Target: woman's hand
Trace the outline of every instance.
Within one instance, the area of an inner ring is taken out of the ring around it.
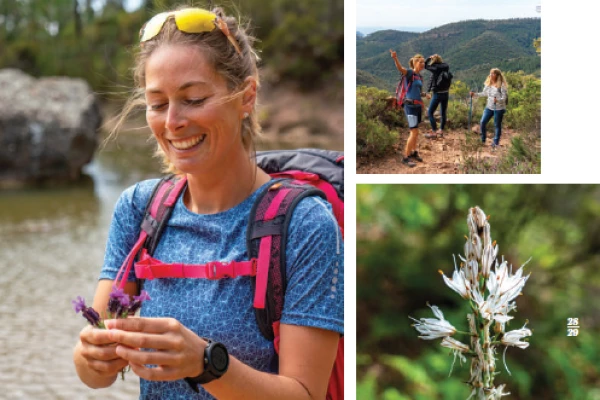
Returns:
[[[393,59],[397,59],[397,54],[394,50],[390,49],[389,52],[390,50],[390,54]]]
[[[431,97],[432,97],[430,93],[426,93],[426,97],[427,99],[431,99]]]
[[[473,97],[475,93],[471,91],[469,92],[470,94],[471,99]]]
[[[110,338],[107,330],[95,328],[88,325],[80,333],[80,344],[78,344],[79,349],[76,353],[82,357],[84,362],[90,370],[100,377],[105,378],[115,377],[118,373],[130,363],[116,354],[116,343]]]
[[[203,358],[206,342],[174,318],[128,318],[104,321],[111,340],[117,343],[116,354],[128,362],[133,372],[143,379],[157,381],[169,381],[198,376],[203,372]],[[145,365],[156,365],[150,368]]]

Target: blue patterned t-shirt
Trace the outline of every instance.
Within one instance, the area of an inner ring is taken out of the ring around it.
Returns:
[[[421,95],[422,89],[422,78],[420,74],[413,71],[413,69],[408,68],[406,76],[407,82],[409,85],[409,89],[406,95],[406,99],[418,100],[422,99]],[[414,79],[413,77],[414,74]]]
[[[142,317],[173,317],[200,336],[223,342],[231,354],[244,363],[260,371],[275,372],[273,361],[275,354],[273,343],[262,336],[256,323],[253,306],[252,277],[216,280],[169,278],[144,281],[144,289],[148,291],[152,300],[146,302],[141,311]],[[344,319],[343,241],[329,204],[320,198],[311,197],[301,200],[294,212],[290,224],[286,249],[288,283],[281,323],[312,327],[343,333]],[[190,264],[202,264],[212,261],[242,261],[248,259],[246,244],[246,230],[250,211],[259,194],[267,188],[265,184],[240,204],[224,212],[207,215],[193,213],[186,208],[180,195],[153,256],[166,263],[179,262]],[[99,279],[114,279],[121,264],[139,236],[139,228],[146,204],[158,180],[141,181],[124,191],[116,206],[110,229],[103,268]],[[140,379],[140,399],[214,399],[211,395],[200,387],[200,393],[196,395],[184,380],[157,382]],[[136,280],[133,268],[127,280]]]

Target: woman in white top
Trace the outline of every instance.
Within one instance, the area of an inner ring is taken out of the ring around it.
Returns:
[[[492,145],[493,148],[499,145],[501,134],[502,119],[506,111],[506,105],[508,96],[507,83],[501,71],[496,68],[492,68],[490,73],[484,84],[485,86],[484,90],[480,93],[470,92],[471,97],[478,97],[487,96],[487,103],[482,116],[480,124],[481,130],[481,140],[485,145],[486,137],[486,126],[490,119],[494,117],[495,134]]]

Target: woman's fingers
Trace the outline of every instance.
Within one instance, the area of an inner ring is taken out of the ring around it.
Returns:
[[[155,333],[160,334],[165,332],[178,330],[180,327],[180,323],[176,320],[172,318],[127,318],[125,319],[114,319],[105,321],[105,325],[108,330],[114,329],[132,332]]]
[[[108,345],[99,346],[83,342],[82,341],[81,352],[82,356],[88,359],[98,360],[103,361],[109,361],[121,358],[116,354],[116,348],[117,344],[113,343]]]
[[[166,351],[151,351],[131,348],[124,346],[117,346],[117,354],[122,358],[134,364],[145,365],[155,365],[162,366],[179,367],[184,364],[184,358],[182,353]]]
[[[99,374],[101,375],[112,376],[119,372],[129,364],[127,360],[121,358],[109,361],[104,361],[91,359],[87,359],[88,366]]]
[[[107,330],[95,328],[88,325],[80,332],[80,339],[83,344],[87,343],[99,346],[110,344],[115,342],[111,339]]]
[[[182,379],[181,375],[177,369],[168,367],[160,366],[152,367],[148,367],[142,364],[137,364],[130,361],[131,370],[139,377],[149,381],[171,381],[175,380]]]
[[[111,330],[110,335],[114,342],[133,348],[142,348],[162,350],[181,350],[184,345],[183,340],[181,336],[168,334],[157,334],[136,332],[132,332],[117,330]]]
[[[171,350],[180,351],[185,345],[182,335],[182,326],[177,320],[170,318],[131,318],[125,319],[110,320],[107,324],[109,335],[112,341],[125,345],[132,348],[144,348],[162,350]]]

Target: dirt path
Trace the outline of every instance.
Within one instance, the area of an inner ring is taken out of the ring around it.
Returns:
[[[357,174],[458,174],[462,173],[460,166],[463,162],[463,149],[468,148],[470,153],[480,162],[488,161],[492,163],[508,151],[512,137],[519,135],[511,129],[503,129],[499,148],[492,150],[490,137],[488,136],[486,145],[482,146],[478,145],[479,134],[471,131],[468,138],[464,137],[466,130],[446,131],[444,137],[435,140],[427,139],[423,136],[427,131],[422,130],[418,140],[418,151],[424,161],[411,168],[403,164],[401,160],[408,134],[408,130],[403,128],[400,142],[394,146],[393,153],[380,159],[372,160],[357,158]]]

